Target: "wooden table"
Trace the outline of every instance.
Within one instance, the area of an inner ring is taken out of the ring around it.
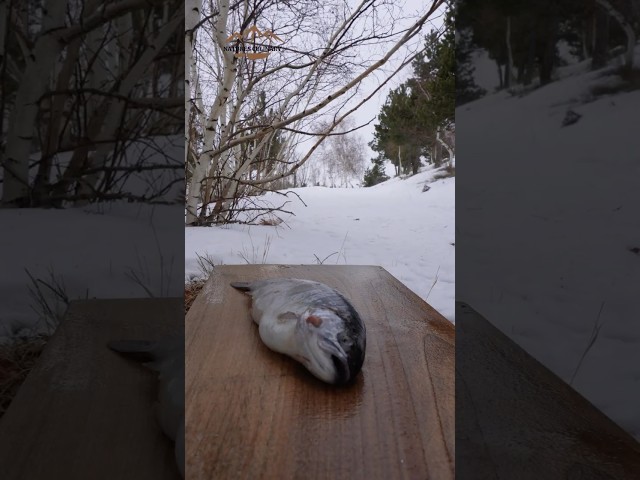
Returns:
[[[457,478],[462,480],[493,479],[541,480],[546,479],[590,480],[636,480],[640,478],[640,444],[563,381],[528,354],[469,306],[458,302],[456,309],[457,348],[456,363],[456,402]]]
[[[186,473],[189,480],[216,479],[428,479],[445,480],[454,478],[454,326],[383,269],[375,266],[301,266],[247,265],[243,266],[217,266],[186,317]],[[247,281],[274,277],[303,278],[323,282],[343,292],[362,316],[367,328],[367,349],[363,369],[354,386],[337,388],[318,381],[296,362],[265,347],[259,338],[257,326],[249,317],[250,298],[229,286],[231,281]]]
[[[101,480],[130,479],[175,480],[180,478],[175,462],[173,444],[162,434],[151,407],[156,397],[156,379],[151,371],[110,351],[105,345],[111,339],[156,339],[183,332],[183,298],[159,299],[91,300],[71,303],[62,323],[46,346],[37,364],[29,375],[0,422],[0,477],[4,480]]]

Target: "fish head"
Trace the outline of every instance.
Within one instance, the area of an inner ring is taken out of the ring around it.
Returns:
[[[314,376],[328,383],[340,385],[349,383],[360,370],[364,359],[364,336],[356,335],[347,327],[345,320],[333,311],[324,309],[315,309],[304,314],[296,332],[301,349],[296,357]]]

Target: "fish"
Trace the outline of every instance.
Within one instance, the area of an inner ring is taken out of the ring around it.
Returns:
[[[364,364],[366,345],[366,330],[364,322],[352,304],[337,290],[319,282],[294,278],[277,278],[248,282],[232,282],[232,287],[251,296],[251,316],[258,325],[260,338],[269,349],[287,355],[300,363],[315,377],[327,383],[335,385],[345,385],[353,382]]]
[[[185,479],[185,373],[184,362],[185,358],[184,335],[179,335],[172,337],[168,337],[159,341],[135,340],[117,340],[111,341],[107,344],[110,349],[140,362],[158,374],[158,398],[154,406],[158,422],[165,435],[175,442],[175,457],[181,477]]]

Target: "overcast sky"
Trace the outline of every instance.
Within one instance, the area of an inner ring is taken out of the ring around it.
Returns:
[[[377,116],[390,90],[394,89],[411,76],[412,70],[410,64],[400,72],[371,99],[352,115],[358,125],[362,124]],[[414,41],[397,51],[390,61],[385,67],[385,71],[392,71],[396,69],[408,52],[414,52],[423,47],[425,35],[433,29],[437,30],[442,28],[444,17],[444,9],[443,7],[428,20],[419,36]],[[405,16],[410,17],[401,22],[402,28],[407,28],[418,18],[426,12],[431,4],[429,0],[408,0],[398,2]],[[362,92],[370,92],[380,84],[378,78],[383,79],[382,75],[371,75],[363,81]],[[366,144],[373,140],[374,126],[377,121],[377,117],[372,123],[358,131]],[[367,146],[367,160],[376,156],[374,152]]]
[[[379,86],[382,81],[401,64],[403,60],[424,47],[425,36],[432,30],[442,29],[445,7],[440,7],[425,24],[421,32],[409,42],[397,51],[388,62],[363,80],[358,90],[358,95],[351,100],[349,107],[354,106]],[[408,65],[400,72],[374,96],[349,117],[358,126],[375,119],[369,124],[356,132],[366,144],[373,140],[374,125],[381,108],[385,101],[390,90],[395,88],[407,79],[412,73],[412,65]],[[431,0],[401,0],[388,3],[385,7],[393,10],[396,21],[394,32],[400,32],[413,25],[418,18],[424,15],[432,3]],[[393,44],[388,42],[386,50],[379,44],[379,51],[371,47],[362,47],[363,51],[349,52],[364,59],[363,64],[367,68],[386,54]],[[214,98],[217,82],[211,83],[212,77],[204,71],[200,71],[200,81],[205,97]],[[300,146],[302,151],[309,148],[315,137],[307,137],[306,141]],[[392,18],[377,18],[378,23],[390,27]],[[366,162],[377,155],[366,145]],[[206,36],[201,36],[198,41],[207,47],[209,41]],[[355,7],[361,0],[347,0]],[[383,12],[385,8],[378,8],[378,16]],[[361,73],[363,68],[353,74]],[[215,48],[212,43],[210,48]],[[395,40],[401,37],[399,34]],[[214,62],[212,57],[209,61]],[[354,59],[354,63],[359,63]]]

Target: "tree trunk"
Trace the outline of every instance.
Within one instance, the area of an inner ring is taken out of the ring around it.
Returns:
[[[185,94],[185,145],[189,145],[189,130],[191,110],[192,90],[192,81],[194,86],[198,83],[196,79],[197,73],[193,51],[196,35],[195,26],[200,20],[201,3],[197,0],[188,0],[185,4],[185,74],[184,78],[185,86],[184,90]],[[185,148],[185,163],[187,156],[188,148]]]
[[[201,200],[202,188],[201,182],[208,174],[210,167],[216,169],[217,157],[213,149],[216,130],[219,124],[219,118],[227,107],[227,102],[231,94],[231,89],[237,73],[237,68],[233,53],[221,51],[226,42],[228,14],[229,14],[229,2],[220,2],[220,10],[216,19],[215,30],[216,40],[223,58],[223,78],[218,87],[215,101],[208,116],[205,120],[204,147],[209,152],[199,155],[194,164],[187,202],[186,224],[196,224],[198,220],[197,205]],[[214,214],[220,213],[224,205],[219,199],[214,208]],[[225,197],[229,191],[223,191],[220,196]],[[221,136],[226,136],[224,131]]]
[[[67,98],[65,95],[56,95],[51,102],[51,112],[44,144],[43,153],[38,166],[38,171],[33,186],[33,206],[50,206],[51,200],[47,197],[50,190],[51,172],[53,160],[53,156],[58,150],[63,122],[64,105]],[[66,56],[60,72],[57,77],[56,90],[64,90],[69,88],[72,74],[77,65],[78,56],[81,43],[81,39],[75,39],[66,49]]]
[[[599,69],[606,65],[608,59],[609,37],[609,16],[601,9],[596,9],[594,15],[594,33],[592,59],[592,69]]]
[[[507,16],[506,23],[506,42],[507,58],[507,62],[505,76],[505,84],[506,88],[510,88],[513,83],[513,56],[511,44],[511,16]]]
[[[436,134],[436,138],[439,143],[443,147],[447,150],[449,163],[451,164],[451,163],[453,159],[453,151],[451,147],[445,142],[441,135],[442,130],[443,129],[439,128]]]
[[[559,23],[559,19],[554,10],[549,10],[542,19],[542,29],[543,35],[541,39],[541,45],[539,65],[540,71],[540,85],[546,85],[552,81],[552,74],[555,66],[556,56],[557,31]]]
[[[633,27],[622,14],[622,13],[615,9],[611,3],[607,0],[595,0],[607,13],[611,17],[617,22],[625,33],[627,40],[627,47],[625,55],[625,62],[624,66],[627,71],[633,70],[634,52],[636,41],[636,36]]]
[[[33,138],[39,110],[39,101],[48,89],[51,73],[54,69],[62,47],[61,43],[46,33],[64,27],[66,8],[66,2],[48,0],[44,2],[41,35],[37,38],[32,53],[32,58],[28,59],[24,74],[24,78],[29,80],[21,83],[16,95],[15,103],[10,122],[5,153],[2,162],[4,169],[4,176],[2,204],[12,206],[28,206],[30,202],[29,165],[29,158],[33,144]]]
[[[8,33],[8,18],[10,11],[8,1],[4,0],[0,0],[0,84],[4,86],[0,92],[0,137],[5,138],[5,107],[7,91],[5,87],[7,79],[7,73],[6,68],[7,64],[6,45],[5,41]],[[2,158],[0,155],[0,161]]]
[[[527,57],[523,81],[524,85],[529,85],[533,82],[536,59],[536,32],[534,28],[531,28],[529,35],[529,40],[528,44]]]
[[[131,96],[137,84],[162,49],[173,35],[178,26],[183,24],[184,20],[181,13],[176,13],[170,22],[162,26],[153,41],[130,70],[120,84],[117,93],[122,97]],[[120,99],[112,99],[106,104],[110,106],[101,116],[103,123],[99,134],[100,140],[118,138],[118,130],[123,127],[121,123],[127,103]],[[91,169],[100,169],[106,166],[110,156],[113,152],[113,144],[100,142],[89,163]],[[95,192],[97,183],[102,175],[99,171],[87,176],[80,186],[79,193],[81,197],[76,203],[78,207],[91,201],[87,197]],[[127,137],[120,139],[126,141]]]
[[[588,33],[587,22],[586,20],[582,22],[581,35],[581,56],[580,60],[586,60],[589,56],[589,52],[588,45],[589,47]]]

